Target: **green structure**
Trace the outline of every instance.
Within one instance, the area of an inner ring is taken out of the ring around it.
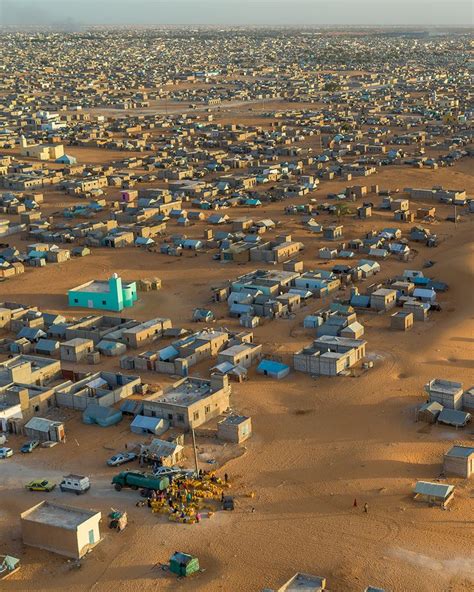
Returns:
[[[68,300],[69,306],[96,309],[100,309],[119,312],[125,308],[133,306],[137,298],[137,288],[135,282],[122,282],[121,278],[115,272],[112,277],[107,281],[103,281],[93,280],[68,291]]]
[[[170,571],[182,577],[188,576],[199,571],[199,559],[188,554],[179,552],[175,552],[171,558],[169,563]]]

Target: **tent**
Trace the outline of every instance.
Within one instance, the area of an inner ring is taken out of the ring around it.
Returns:
[[[83,422],[89,425],[97,424],[102,427],[108,427],[117,424],[122,418],[122,411],[108,407],[104,407],[94,404],[90,404],[84,411],[82,416],[83,418]]]

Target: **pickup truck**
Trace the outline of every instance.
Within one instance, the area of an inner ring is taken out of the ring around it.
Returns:
[[[149,474],[133,471],[123,471],[112,478],[112,485],[114,485],[115,490],[119,491],[124,487],[129,487],[133,489],[137,489],[141,488],[143,491],[143,495],[147,496],[152,491],[160,491],[166,489],[169,485],[169,478],[167,477],[154,476],[153,474]]]

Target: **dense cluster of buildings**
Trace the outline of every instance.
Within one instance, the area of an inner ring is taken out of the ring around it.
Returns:
[[[355,376],[373,366],[364,319],[378,314],[387,328],[402,332],[430,319],[448,285],[410,263],[418,250],[440,245],[439,225],[474,213],[474,201],[462,187],[434,185],[385,189],[367,179],[386,169],[397,174],[410,169],[428,175],[472,157],[472,99],[468,35],[383,34],[332,35],[319,31],[231,31],[216,28],[189,34],[176,29],[116,31],[106,29],[71,33],[4,31],[0,36],[0,242],[0,281],[15,281],[19,274],[34,273],[49,264],[73,266],[99,249],[130,249],[151,259],[153,269],[184,255],[200,257],[209,265],[231,272],[213,286],[208,301],[193,301],[193,329],[175,326],[174,319],[159,315],[140,320],[120,315],[135,308],[141,292],[162,289],[159,278],[125,281],[116,273],[69,288],[66,300],[72,313],[89,308],[76,319],[8,300],[0,304],[0,432],[19,434],[44,443],[66,442],[68,426],[60,413],[78,414],[86,425],[110,427],[124,420],[146,454],[168,467],[184,461],[184,433],[208,429],[219,441],[241,445],[252,433],[251,418],[234,412],[231,384],[256,376],[282,380],[292,371],[315,377]],[[43,502],[21,514],[23,542],[79,560],[100,541],[100,513]],[[428,398],[416,411],[416,420],[458,428],[468,425],[474,412],[474,387],[436,378],[424,386]],[[275,331],[274,344],[260,344],[258,327],[272,321],[272,327],[297,317],[298,329],[307,335],[309,344],[275,354],[284,343]],[[443,474],[466,479],[474,474],[474,448],[457,444],[444,453]],[[413,490],[414,499],[445,508],[454,497],[455,485],[418,480]],[[278,590],[326,590],[326,578],[298,573]],[[405,269],[386,278],[388,264],[395,263]],[[161,374],[167,385],[149,384]],[[365,592],[383,591],[369,586]]]

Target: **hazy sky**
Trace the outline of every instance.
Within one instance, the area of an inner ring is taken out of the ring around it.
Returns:
[[[78,25],[103,24],[138,25],[167,24],[300,25],[378,25],[454,25],[473,26],[473,0],[467,0],[0,0],[0,23],[6,25]]]

